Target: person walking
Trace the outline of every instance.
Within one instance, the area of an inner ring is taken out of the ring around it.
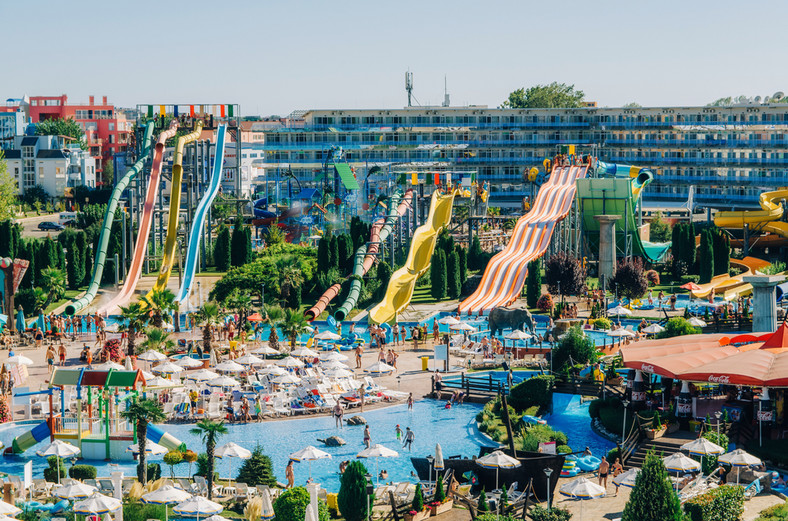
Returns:
[[[294,475],[293,460],[289,460],[286,469],[286,476],[287,484],[285,488],[289,489],[294,487]]]
[[[415,434],[414,433],[410,428],[411,427],[406,427],[406,430],[404,440],[403,448],[407,448],[410,451],[412,451],[412,444],[415,438]]]
[[[333,415],[335,420],[335,424],[337,428],[343,428],[343,419],[344,409],[341,403],[337,402],[333,410]]]
[[[371,435],[368,423],[365,427],[363,435],[363,442],[365,446],[365,448],[370,448],[371,444]]]

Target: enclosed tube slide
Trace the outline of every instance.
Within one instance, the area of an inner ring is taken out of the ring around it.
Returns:
[[[151,148],[154,126],[154,121],[147,123],[144,133],[142,149],[138,159],[118,182],[112,193],[108,203],[106,212],[99,238],[98,246],[95,256],[95,262],[92,277],[87,290],[83,296],[74,300],[66,306],[65,311],[66,315],[73,315],[90,304],[97,294],[103,274],[109,242],[110,234],[118,203],[123,193],[130,183],[139,173],[151,153]]]
[[[50,427],[48,421],[43,421],[30,430],[14,438],[10,447],[7,448],[5,452],[17,454],[21,453],[50,437],[51,433]]]
[[[166,286],[174,263],[180,210],[183,167],[183,151],[186,144],[195,141],[200,137],[203,125],[202,121],[197,121],[194,131],[178,138],[173,157],[172,177],[170,202],[167,233],[161,266],[157,280],[148,295],[154,292],[163,290]]]
[[[175,135],[177,131],[177,121],[173,121],[169,129],[161,133],[158,137],[154,152],[145,200],[130,268],[123,286],[118,294],[108,303],[99,308],[99,314],[117,314],[119,307],[127,304],[132,295],[140,276],[147,246],[155,205],[158,195],[166,141]]]
[[[170,450],[178,450],[183,446],[182,442],[169,433],[152,424],[148,424],[147,431],[147,439],[164,447]]]
[[[426,271],[430,264],[437,238],[441,231],[450,221],[452,213],[454,197],[457,192],[453,190],[448,194],[441,194],[436,189],[433,193],[428,217],[425,224],[416,229],[413,236],[407,260],[404,266],[392,274],[383,301],[371,309],[369,315],[369,321],[378,324],[388,323],[392,324],[396,323],[398,313],[402,311],[410,302],[417,279]]]
[[[570,210],[574,196],[576,180],[586,175],[588,165],[581,166],[555,166],[549,179],[540,189],[531,210],[518,220],[510,240],[505,249],[491,259],[486,268],[480,284],[474,293],[458,305],[461,312],[476,313],[511,304],[519,295],[525,280],[528,262],[543,255],[550,241],[555,226]]]
[[[788,223],[781,221],[785,210],[782,201],[788,199],[788,190],[779,190],[760,193],[759,203],[763,210],[718,212],[714,219],[715,225],[721,228],[738,229],[743,228],[745,224],[749,224],[755,230],[774,233],[788,239]]]
[[[219,125],[217,133],[217,139],[213,170],[208,189],[199,203],[194,215],[189,239],[184,272],[183,281],[175,300],[181,303],[187,300],[193,284],[201,243],[202,230],[209,210],[221,186],[222,171],[223,167],[226,130],[226,125]]]
[[[389,231],[386,231],[382,239],[380,238],[388,218],[379,218],[372,226],[370,232],[369,246],[367,251],[367,245],[363,245],[355,252],[354,267],[354,275],[356,272],[355,268],[359,258],[363,259],[363,263],[361,272],[359,276],[363,277],[372,266],[379,250],[379,243],[388,237]],[[328,305],[341,291],[341,284],[334,284],[321,296],[316,304],[305,312],[307,319],[311,321],[317,317],[325,310]],[[407,210],[410,206],[413,194],[412,189],[408,189],[400,201],[396,213],[400,216],[404,215]],[[395,197],[398,201],[402,194],[398,191],[392,197],[392,203],[389,212],[394,205]]]

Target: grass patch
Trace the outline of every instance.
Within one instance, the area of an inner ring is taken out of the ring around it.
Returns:
[[[60,306],[68,302],[84,291],[87,287],[83,287],[77,290],[66,290],[63,298],[57,301],[53,302],[44,310],[44,314],[48,314],[53,311]]]
[[[437,301],[432,297],[431,292],[431,285],[424,286],[415,288],[412,296],[411,303],[415,304],[422,303],[426,304],[440,302],[448,301],[452,300],[448,298]]]

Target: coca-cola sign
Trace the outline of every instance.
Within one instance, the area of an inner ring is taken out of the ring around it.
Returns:
[[[757,414],[757,419],[758,421],[767,422],[771,422],[773,419],[773,411],[758,411]]]
[[[690,403],[685,403],[679,402],[677,405],[677,413],[680,414],[691,414],[692,410],[692,404]]]
[[[729,384],[730,382],[730,376],[724,375],[710,375],[708,378],[708,382],[713,383],[725,384]]]
[[[644,392],[639,392],[633,391],[632,394],[632,401],[635,402],[642,402],[646,400],[646,393]]]
[[[649,373],[654,373],[654,366],[652,365],[646,364],[642,364],[641,369],[641,371]]]

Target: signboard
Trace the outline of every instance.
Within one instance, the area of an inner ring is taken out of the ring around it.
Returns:
[[[773,411],[769,410],[770,411],[758,411],[756,415],[756,419],[761,422],[771,422],[773,419]]]
[[[539,452],[546,454],[557,454],[556,445],[555,440],[550,442],[545,442],[539,443]]]
[[[33,474],[32,461],[27,461],[24,466],[23,481],[23,489],[26,490],[32,486],[33,482]]]
[[[29,261],[21,259],[14,259],[13,272],[13,289],[14,295],[18,290],[19,286],[29,266]]]
[[[439,361],[437,360],[444,361],[448,360],[448,346],[445,344],[437,344],[434,348],[434,360]]]

